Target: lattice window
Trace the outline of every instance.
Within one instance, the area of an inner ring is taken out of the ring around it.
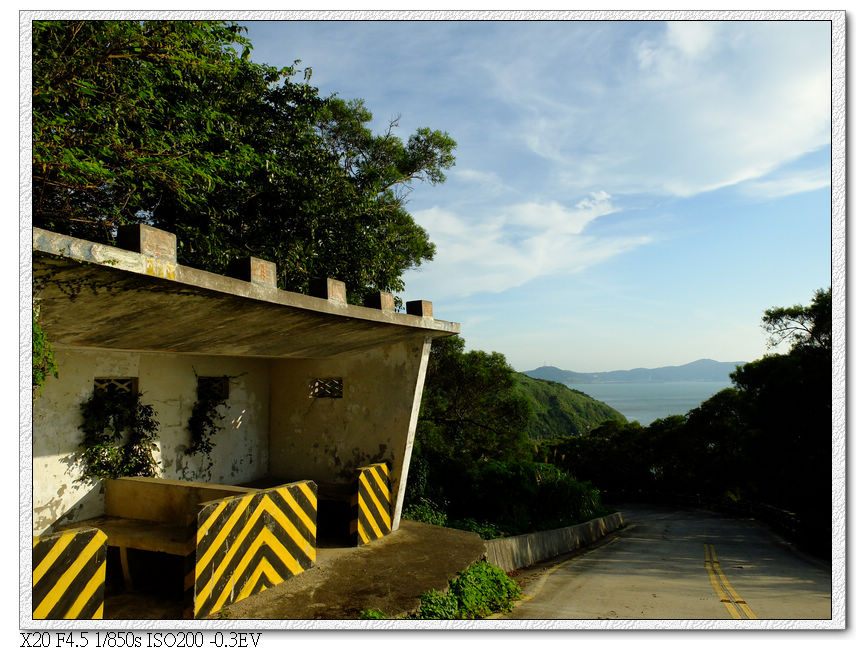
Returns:
[[[94,391],[107,390],[110,386],[122,393],[129,394],[138,394],[138,377],[110,377],[108,378],[94,378]]]
[[[343,398],[343,379],[338,378],[317,378],[310,381],[309,388],[309,394],[310,398]]]
[[[229,378],[226,376],[198,376],[197,395],[199,400],[214,401],[218,402],[223,401],[227,401],[229,397]]]

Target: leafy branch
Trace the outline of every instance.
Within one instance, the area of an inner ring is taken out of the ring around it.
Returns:
[[[198,381],[197,399],[193,406],[191,415],[187,423],[187,428],[190,433],[191,439],[190,445],[185,449],[185,455],[203,454],[209,461],[211,453],[215,445],[212,437],[222,429],[221,422],[226,418],[220,407],[227,407],[227,395],[213,389],[213,386],[201,381],[201,377],[196,374]],[[207,380],[228,382],[240,376],[223,375],[219,377],[208,377]]]
[[[41,305],[34,297],[32,309],[32,380],[33,400],[35,400],[49,375],[58,376],[58,371],[54,356],[53,348],[41,326]]]
[[[125,391],[112,384],[102,388],[96,388],[90,398],[81,404],[83,423],[79,427],[84,433],[82,459],[84,468],[79,480],[113,478],[124,476],[143,476],[152,477],[157,475],[158,465],[152,454],[157,449],[158,425],[153,407],[141,403],[142,393]]]

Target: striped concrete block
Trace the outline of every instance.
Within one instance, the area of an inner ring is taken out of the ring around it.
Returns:
[[[350,526],[350,534],[356,534],[357,545],[360,546],[391,532],[392,526],[391,501],[391,490],[388,466],[384,463],[378,463],[358,469],[357,490],[352,499],[352,505],[353,511]]]
[[[208,503],[199,511],[194,576],[194,617],[203,618],[232,603],[277,584],[311,567],[316,559],[316,533],[317,487],[312,481],[303,481]]]
[[[33,619],[103,619],[106,567],[107,535],[95,528],[80,528],[33,538]]]

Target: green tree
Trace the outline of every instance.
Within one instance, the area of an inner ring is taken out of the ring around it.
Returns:
[[[248,164],[253,152],[241,145],[238,126],[219,100],[222,84],[252,68],[233,52],[232,47],[249,45],[235,26],[198,21],[38,21],[33,23],[33,224],[99,240],[109,240],[118,225],[138,221],[167,195],[193,209],[206,210],[209,192],[231,172]]]
[[[732,376],[736,386],[742,393],[741,416],[755,432],[749,452],[755,460],[755,478],[758,499],[798,513],[805,511],[828,522],[831,494],[831,396],[832,392],[831,363],[828,355],[807,349],[792,349],[787,355],[770,355],[739,368]]]
[[[791,342],[793,349],[811,348],[831,351],[831,289],[817,289],[811,304],[806,306],[799,304],[789,307],[774,307],[766,311],[762,319],[763,327],[769,334],[770,346],[776,346],[785,341]]]
[[[608,420],[587,433],[579,436],[571,436],[539,448],[539,453],[556,465],[579,479],[589,481],[607,494],[619,494],[650,489],[649,467],[651,463],[645,444],[645,429],[638,423],[619,420]]]
[[[698,407],[688,412],[683,441],[688,446],[679,448],[676,461],[682,464],[683,474],[689,474],[689,484],[680,486],[680,490],[688,489],[705,496],[736,501],[743,499],[759,500],[758,477],[761,471],[759,462],[754,454],[759,434],[755,428],[746,392],[728,387],[707,399]]]
[[[529,459],[530,449],[526,428],[532,414],[528,399],[517,391],[513,370],[501,353],[476,351],[464,352],[465,342],[460,336],[434,340],[431,350],[418,426],[418,434],[421,444],[465,461]]]
[[[531,467],[515,466],[529,461],[530,449],[526,428],[531,412],[528,400],[516,390],[513,370],[500,353],[464,352],[465,342],[460,336],[434,340],[432,344],[407,485],[407,502],[421,509],[444,514],[449,520],[472,518],[481,521],[494,521],[502,518],[503,508],[511,511],[507,518],[512,523],[515,509],[524,510],[524,504],[513,497],[530,473],[536,487]]]
[[[48,376],[58,377],[58,370],[54,356],[54,351],[42,328],[40,314],[41,306],[35,299],[32,305],[32,400],[35,401]]]
[[[434,246],[406,209],[406,195],[413,181],[443,182],[445,170],[454,164],[454,142],[446,133],[420,128],[404,142],[394,134],[396,121],[384,135],[374,135],[368,127],[371,117],[361,101],[319,96],[307,68],[299,81],[297,65],[281,69],[249,61],[250,44],[236,24],[203,21],[55,21],[34,23],[33,153],[34,225],[94,240],[110,242],[121,224],[143,222],[177,233],[179,262],[224,274],[233,257],[257,256],[277,263],[280,287],[305,292],[313,277],[337,277],[345,282],[352,302],[368,290],[402,291],[402,272],[432,258]]]

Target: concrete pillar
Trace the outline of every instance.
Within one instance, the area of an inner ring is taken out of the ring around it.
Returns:
[[[340,304],[347,304],[345,284],[338,280],[330,278],[315,278],[310,281],[310,296],[321,298]]]
[[[256,284],[265,286],[276,287],[276,267],[275,263],[254,257],[248,257],[235,260],[230,264],[228,274],[232,277]]]
[[[144,224],[121,226],[118,230],[117,247],[140,253],[146,256],[175,263],[177,259],[177,246],[176,235]]]
[[[392,515],[392,530],[398,530],[401,520],[401,514],[412,452],[421,403],[432,339],[427,337],[424,342],[415,381],[413,402],[408,427],[405,449],[402,461],[402,466],[399,472],[394,472],[398,477],[398,482]]]
[[[433,318],[433,305],[431,301],[421,300],[416,300],[406,302],[406,310],[408,314],[428,318]]]
[[[364,306],[369,308],[378,309],[382,311],[386,311],[393,312],[395,309],[394,297],[391,293],[381,292],[369,294],[364,297]]]

